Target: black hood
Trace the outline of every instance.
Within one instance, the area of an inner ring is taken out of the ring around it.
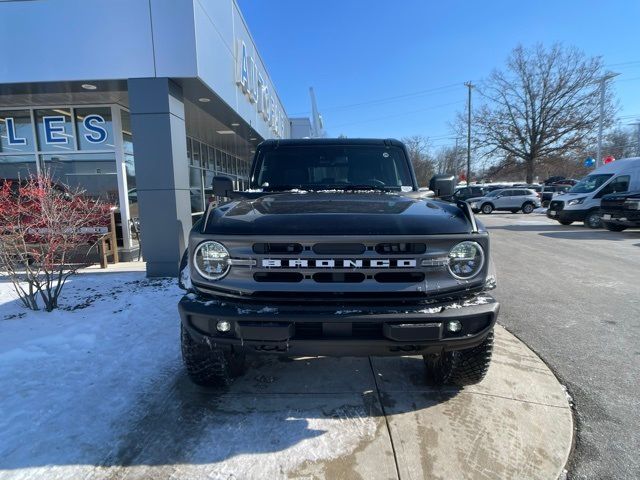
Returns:
[[[225,204],[213,210],[208,217],[203,233],[226,235],[420,235],[471,233],[472,227],[460,208],[448,203],[430,200],[420,200],[399,194],[379,193],[333,193],[280,193],[270,194],[254,199],[245,199]]]

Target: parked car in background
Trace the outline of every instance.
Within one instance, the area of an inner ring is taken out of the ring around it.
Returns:
[[[608,230],[617,232],[622,231],[628,228],[640,227],[640,191],[632,191],[634,192],[609,194],[602,197],[601,206],[601,217],[603,226]]]
[[[542,187],[540,194],[540,199],[543,207],[547,207],[551,201],[554,195],[558,193],[563,193],[567,191],[573,187],[571,185],[556,184],[552,185],[546,185]]]
[[[559,181],[553,183],[553,185],[560,185],[562,186],[567,185],[572,186],[578,183],[579,181],[580,180],[572,179],[566,179],[566,178]]]
[[[584,178],[563,195],[552,200],[547,211],[547,217],[558,221],[565,226],[577,221],[583,221],[588,228],[598,228],[602,226],[601,211],[601,198],[609,194],[640,190],[640,157],[618,160],[598,168]]]
[[[557,182],[559,182],[566,179],[566,177],[562,176],[552,176],[542,182],[545,185],[551,185]]]
[[[535,191],[529,189],[519,188],[508,188],[506,189],[494,190],[481,197],[469,199],[468,202],[474,212],[481,212],[485,214],[489,214],[495,210],[505,210],[515,213],[521,210],[526,214],[532,213],[534,209],[542,205]]]
[[[474,198],[476,197],[483,196],[486,192],[485,188],[478,186],[471,186],[465,187],[457,188],[452,196],[441,197],[442,200],[449,201],[466,201],[470,198]]]

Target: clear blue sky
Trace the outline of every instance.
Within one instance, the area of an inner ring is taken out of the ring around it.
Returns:
[[[578,47],[589,55],[602,56],[608,68],[622,74],[612,82],[620,104],[621,124],[625,125],[640,117],[640,0],[577,1],[547,0],[528,2],[513,0],[486,1],[438,0],[237,0],[289,116],[310,115],[308,86],[314,87],[327,132],[331,136],[345,134],[351,137],[397,137],[419,134],[431,137],[435,147],[452,142],[449,126],[457,111],[463,109],[466,96],[465,80],[480,81],[496,67],[501,67],[512,48],[521,43],[526,46],[541,42],[547,45],[557,42]]]

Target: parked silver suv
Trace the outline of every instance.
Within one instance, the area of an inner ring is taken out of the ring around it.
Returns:
[[[536,192],[530,189],[518,188],[507,188],[490,192],[484,196],[468,199],[467,201],[475,213],[481,212],[485,214],[489,214],[495,210],[505,210],[515,213],[521,210],[526,214],[532,213],[534,209],[541,206],[541,201]]]

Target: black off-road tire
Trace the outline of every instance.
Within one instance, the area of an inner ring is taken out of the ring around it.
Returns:
[[[448,352],[435,356],[430,356],[426,355],[423,357],[427,373],[427,379],[429,383],[436,385],[454,384],[460,386],[476,384],[483,380],[488,370],[492,356],[494,335],[493,329],[481,344],[475,347],[463,350]]]
[[[198,385],[223,387],[231,384],[235,378],[244,372],[245,364],[245,353],[212,345],[202,344],[194,340],[181,323],[181,346],[183,362],[192,381]]]
[[[559,223],[566,226],[570,225],[574,222],[573,221],[563,220],[559,220]]]
[[[588,212],[584,220],[584,225],[591,229],[595,229],[602,228],[602,222],[599,210],[593,210]]]
[[[530,214],[534,211],[535,207],[536,206],[532,203],[525,203],[522,208],[522,212],[525,214]]]
[[[614,232],[619,232],[623,231],[629,227],[622,225],[603,221],[603,226],[608,230]]]
[[[492,204],[488,203],[486,203],[481,206],[481,212],[484,214],[491,214],[494,208]]]

